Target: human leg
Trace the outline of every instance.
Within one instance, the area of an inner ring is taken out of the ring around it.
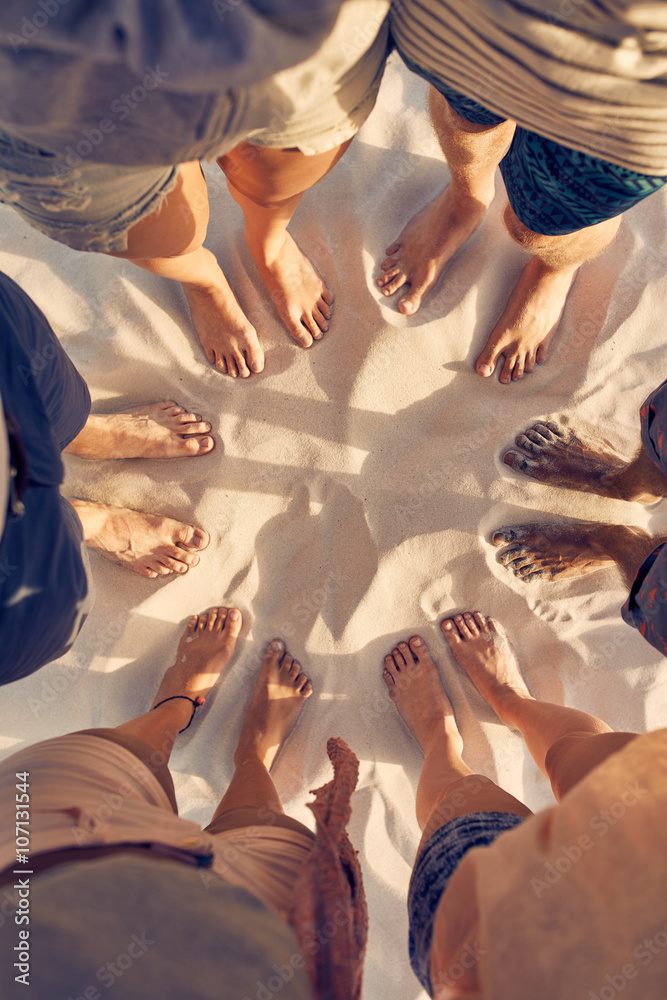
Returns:
[[[657,547],[667,540],[666,536],[651,537],[641,529],[625,525],[581,522],[573,524],[534,523],[502,527],[492,534],[492,544],[499,546],[498,561],[524,582],[581,576],[616,564],[628,588],[632,585],[643,562]]]
[[[423,834],[421,845],[441,826],[460,816],[481,812],[505,812],[521,816],[531,815],[529,809],[483,775],[475,774],[462,759],[463,742],[455,720],[453,709],[444,689],[437,667],[421,637],[415,636],[408,643],[402,642],[385,658],[383,676],[389,695],[404,721],[417,740],[424,753],[424,764],[421,771],[416,796],[416,815]]]
[[[327,174],[339,160],[349,145],[350,140],[325,153],[305,156],[299,149],[276,149],[243,143],[217,161],[226,176],[230,192],[243,211],[245,220],[245,237],[263,281],[271,294],[281,318],[295,341],[302,347],[308,348],[327,331],[332,312],[333,297],[312,264],[300,249],[287,229],[304,193]]]
[[[520,220],[509,204],[505,213],[505,222],[512,239],[532,254],[511,294],[504,311],[476,362],[477,372],[486,378],[495,371],[499,356],[505,356],[500,378],[502,384],[518,379],[544,361],[558,326],[570,288],[580,267],[601,254],[612,242],[620,227],[621,215],[578,231],[562,235],[545,235],[531,230]]]
[[[381,266],[383,273],[376,281],[383,294],[392,295],[406,284],[409,290],[402,295],[397,306],[400,312],[410,316],[419,309],[425,295],[433,288],[446,264],[479,225],[494,196],[496,170],[511,142],[516,123],[508,121],[493,125],[478,124],[458,114],[432,85],[429,92],[429,105],[432,122],[451,175],[450,183],[438,197],[418,213],[406,226],[396,241],[387,248],[386,257]]]
[[[302,671],[300,663],[292,658],[281,640],[274,640],[269,646],[246,713],[234,758],[235,770],[229,786],[222,798],[207,829],[216,833],[242,826],[272,825],[276,823],[302,831],[306,828],[296,821],[286,817],[279,796],[269,772],[273,763],[294,726],[305,703],[313,691],[312,683]]]
[[[551,780],[554,793],[559,800],[579,780],[610,754],[621,748],[635,734],[617,734],[603,721],[582,711],[534,699],[530,693],[521,672],[512,644],[496,622],[478,613],[467,612],[442,622],[442,631],[456,660],[504,724],[520,731],[533,758],[540,769]]]
[[[166,195],[160,209],[135,224],[127,233],[127,249],[111,254],[130,260],[146,271],[182,283],[200,341],[208,359],[218,370],[229,375],[246,377],[263,369],[263,355],[256,332],[243,313],[214,255],[203,246],[209,215],[206,185],[199,162],[181,164],[175,187]]]

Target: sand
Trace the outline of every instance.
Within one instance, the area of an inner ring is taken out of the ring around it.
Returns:
[[[502,465],[501,452],[534,420],[550,414],[602,434],[628,457],[638,449],[638,407],[665,375],[665,194],[657,194],[627,214],[614,246],[580,272],[547,363],[511,387],[477,377],[472,366],[526,259],[504,230],[502,181],[484,223],[455,259],[420,314],[408,320],[373,285],[383,253],[415,211],[439,192],[448,176],[425,110],[426,87],[392,56],[375,111],[333,173],[304,197],[291,229],[336,293],[334,321],[324,340],[306,352],[295,346],[281,325],[243,241],[242,219],[216,166],[205,167],[212,209],[207,244],[217,255],[266,348],[265,373],[234,382],[210,369],[192,332],[182,289],[122,261],[68,250],[28,227],[9,207],[1,207],[0,268],[20,283],[45,312],[91,389],[96,413],[170,397],[210,419],[218,442],[213,454],[192,460],[89,462],[67,456],[65,493],[177,516],[207,528],[213,539],[198,569],[160,582],[143,579],[92,554],[97,602],[69,655],[2,691],[0,753],[80,728],[118,724],[147,709],[189,614],[215,604],[239,605],[245,615],[242,635],[227,674],[171,758],[181,815],[205,823],[232,773],[232,753],[263,649],[278,634],[311,675],[316,691],[273,771],[288,812],[312,826],[307,792],[329,778],[325,739],[339,734],[362,760],[350,831],[361,858],[371,912],[365,991],[366,1000],[415,1000],[423,995],[408,965],[406,892],[419,834],[413,810],[421,753],[383,691],[382,658],[398,640],[420,632],[438,660],[464,736],[467,762],[537,809],[552,803],[550,790],[527,755],[519,736],[505,729],[455,665],[438,631],[443,616],[475,608],[500,619],[514,641],[533,694],[596,713],[617,729],[643,732],[665,723],[667,706],[663,658],[619,617],[625,589],[613,569],[562,584],[523,585],[498,565],[488,535],[501,524],[569,518],[635,524],[656,532],[667,531],[666,504],[651,509],[538,485]]]

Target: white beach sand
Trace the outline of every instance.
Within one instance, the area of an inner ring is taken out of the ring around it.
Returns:
[[[238,605],[245,615],[242,635],[229,671],[171,759],[182,816],[206,823],[232,773],[232,753],[265,644],[280,634],[312,678],[316,691],[273,771],[287,811],[312,826],[307,792],[331,777],[324,745],[329,735],[342,735],[362,761],[350,832],[361,857],[370,911],[365,1000],[415,1000],[423,995],[408,965],[406,892],[419,834],[413,810],[421,753],[384,693],[381,658],[398,640],[420,632],[438,660],[464,736],[467,762],[537,809],[552,803],[551,794],[517,735],[505,729],[454,664],[439,633],[439,621],[456,610],[477,609],[497,617],[511,633],[533,694],[596,713],[617,729],[643,732],[667,723],[664,659],[619,617],[625,595],[619,574],[611,570],[561,584],[522,585],[496,563],[489,533],[500,524],[570,518],[636,524],[657,533],[667,531],[667,504],[651,509],[539,485],[510,471],[499,458],[517,432],[547,414],[603,432],[628,457],[638,448],[638,407],[667,373],[665,340],[667,193],[657,194],[627,214],[612,249],[582,270],[547,363],[516,385],[478,378],[472,366],[526,259],[503,229],[503,183],[482,226],[451,264],[437,290],[417,316],[407,321],[373,284],[383,253],[415,211],[439,191],[448,177],[425,110],[426,85],[391,57],[377,108],[334,172],[304,197],[291,229],[336,293],[334,320],[326,339],[305,352],[284,332],[243,240],[242,219],[216,166],[206,167],[212,209],[207,245],[216,252],[268,353],[264,373],[236,382],[210,369],[196,341],[181,288],[116,259],[78,253],[48,240],[6,207],[0,207],[0,266],[41,306],[92,391],[95,412],[111,412],[133,403],[172,398],[210,419],[219,444],[211,455],[196,459],[91,463],[68,457],[65,493],[172,515],[206,528],[213,538],[198,567],[183,577],[151,582],[92,555],[97,602],[70,654],[31,677],[2,689],[0,753],[4,756],[32,742],[89,726],[114,726],[147,709],[188,615],[214,604]]]

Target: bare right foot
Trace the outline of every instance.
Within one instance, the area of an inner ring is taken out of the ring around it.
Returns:
[[[237,765],[250,758],[257,757],[269,771],[293,728],[306,701],[313,693],[312,683],[301,670],[301,666],[286,650],[283,642],[277,638],[270,643],[245,716],[234,760]]]
[[[261,372],[264,367],[264,355],[255,329],[247,319],[224,275],[215,261],[213,272],[217,280],[207,286],[182,283],[190,307],[193,323],[204,351],[210,363],[221,373],[245,378],[254,372]]]
[[[494,187],[492,178],[490,185],[474,196],[451,183],[441,194],[410,220],[398,238],[386,251],[387,255],[381,266],[383,273],[376,281],[384,296],[391,296],[406,284],[409,290],[397,302],[398,311],[408,316],[417,312],[424,298],[434,287],[444,267],[480,224],[494,196]]]
[[[401,641],[384,660],[383,679],[389,694],[399,713],[425,753],[430,743],[444,735],[458,743],[459,753],[463,746],[456,724],[452,706],[443,686],[438,669],[423,639],[417,636],[410,639],[409,644]]]
[[[524,582],[577,577],[617,564],[626,578],[631,582],[638,568],[660,542],[639,528],[595,522],[583,522],[574,524],[531,523],[500,528],[492,535],[492,545],[505,547],[498,552],[498,561]]]
[[[82,524],[85,544],[111,561],[146,577],[154,578],[175,573],[183,574],[200,562],[198,552],[206,548],[210,540],[207,532],[170,518],[105,504],[70,498],[69,502],[76,512]]]
[[[448,618],[442,622],[441,629],[457,662],[467,674],[480,693],[503,721],[503,708],[508,699],[532,699],[521,672],[514,649],[506,634],[494,620],[479,613],[466,612],[455,616],[454,620]]]

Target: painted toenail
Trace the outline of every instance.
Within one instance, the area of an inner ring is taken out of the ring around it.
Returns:
[[[275,640],[270,644],[270,649],[272,652],[276,652],[280,651],[284,649],[284,643],[280,640]]]

